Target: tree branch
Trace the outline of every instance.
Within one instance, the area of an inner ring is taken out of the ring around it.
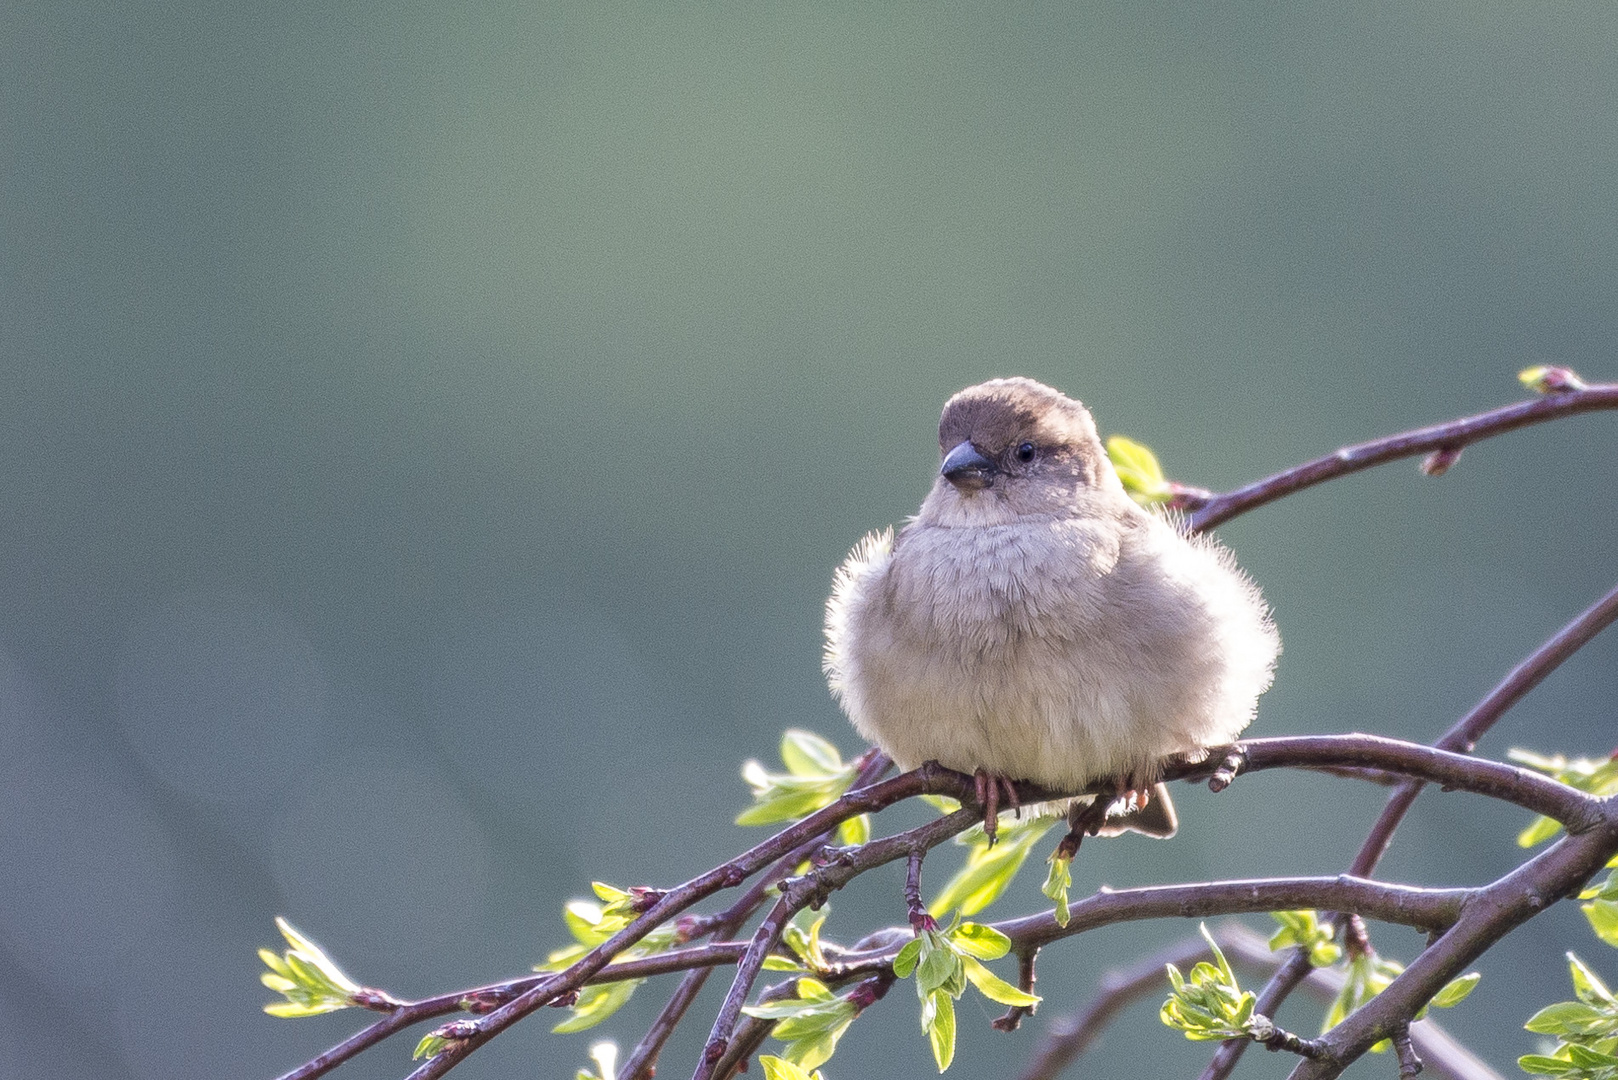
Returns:
[[[707,967],[688,971],[656,1019],[620,1069],[621,1080],[651,1080],[660,1052],[705,984],[712,969]],[[830,830],[807,841],[778,861],[771,873],[760,876],[725,912],[698,921],[686,931],[692,935],[711,933],[719,937],[733,936],[763,902],[776,879],[808,859],[833,838],[835,832]],[[880,780],[893,766],[892,759],[873,747],[857,759],[858,771],[851,790],[860,790]]]
[[[944,794],[969,802],[973,793],[971,779],[933,764],[850,793],[738,856],[662,895],[644,915],[562,972],[552,975],[470,1026],[470,1033],[453,1040],[447,1047],[410,1074],[410,1080],[430,1080],[444,1075],[484,1042],[527,1015],[580,986],[652,930],[711,894],[739,884],[799,846],[858,814],[876,811],[918,794]]]
[[[802,908],[816,903],[863,872],[900,858],[915,859],[919,866],[919,854],[981,822],[981,816],[975,809],[962,809],[908,831],[842,851],[828,865],[786,883],[781,898],[756,933],[716,1019],[693,1080],[710,1080],[716,1063],[722,1058],[747,996],[768,952],[777,944],[787,922]]]
[[[1618,384],[1600,384],[1559,391],[1471,416],[1349,446],[1221,495],[1214,495],[1201,502],[1190,515],[1190,528],[1197,532],[1207,531],[1241,514],[1323,482],[1392,461],[1438,450],[1456,451],[1472,443],[1524,427],[1578,413],[1618,408]]]
[[[1481,701],[1433,744],[1437,749],[1468,753],[1499,718],[1588,642],[1618,618],[1618,587],[1614,587],[1525,659]],[[1407,781],[1393,793],[1349,870],[1358,875],[1371,874],[1390,842],[1392,835],[1424,785],[1421,781]]]
[[[1447,730],[1434,744],[1437,749],[1468,753],[1501,716],[1618,617],[1618,587],[1614,588],[1557,632],[1517,666],[1475,706]],[[1407,780],[1393,792],[1354,859],[1349,872],[1361,877],[1371,874],[1386,851],[1395,832],[1426,783],[1420,779]],[[1299,948],[1284,962],[1259,993],[1257,1008],[1274,1012],[1311,970],[1306,950]],[[1246,1042],[1231,1039],[1222,1045],[1198,1080],[1225,1080],[1246,1050]]]
[[[1333,736],[1307,736],[1246,740],[1237,745],[1245,760],[1243,772],[1279,767],[1314,767],[1320,764],[1366,766],[1440,784],[1447,789],[1464,790],[1513,803],[1557,820],[1574,833],[1596,826],[1602,818],[1598,799],[1535,772],[1500,763],[1381,736],[1354,734]]]
[[[1171,963],[1183,968],[1211,955],[1201,935],[1193,935],[1125,967],[1108,971],[1099,981],[1098,992],[1083,1008],[1053,1024],[1048,1037],[1020,1074],[1021,1080],[1054,1080],[1086,1050],[1121,1011],[1143,997],[1164,992],[1164,965]],[[1411,1038],[1436,1080],[1504,1080],[1499,1074],[1474,1056],[1430,1018],[1411,1025]],[[1239,922],[1228,922],[1212,931],[1216,941],[1236,965],[1259,971],[1274,971],[1287,960],[1270,950],[1264,937]],[[1347,977],[1333,968],[1311,968],[1302,984],[1324,1003],[1334,999]]]
[[[1579,891],[1589,879],[1618,849],[1618,796],[1601,801],[1602,823],[1581,834],[1568,834],[1548,849],[1467,900],[1456,923],[1421,954],[1384,990],[1322,1037],[1326,1053],[1319,1059],[1302,1063],[1291,1075],[1291,1080],[1331,1080],[1379,1040],[1393,1037],[1438,991],[1504,936],[1554,902]]]

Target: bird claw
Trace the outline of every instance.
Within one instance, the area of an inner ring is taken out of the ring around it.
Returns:
[[[984,809],[983,827],[990,846],[996,844],[998,817],[1001,795],[1003,790],[1008,805],[1015,811],[1016,815],[1020,819],[1021,804],[1014,782],[1007,777],[990,774],[980,768],[973,773],[976,800]]]

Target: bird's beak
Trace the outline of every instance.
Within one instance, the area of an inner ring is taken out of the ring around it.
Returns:
[[[946,454],[941,466],[941,475],[963,493],[971,493],[992,486],[994,477],[997,471],[992,462],[982,455],[971,441],[962,441]]]

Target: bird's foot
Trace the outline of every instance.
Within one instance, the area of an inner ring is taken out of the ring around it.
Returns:
[[[973,773],[976,800],[984,810],[983,826],[991,848],[997,840],[997,822],[1002,789],[1006,797],[1007,804],[1015,810],[1020,819],[1020,801],[1013,781],[1007,777],[990,774],[981,768]]]
[[[1239,747],[1233,747],[1222,759],[1207,781],[1210,791],[1217,793],[1229,786],[1246,765],[1246,758]]]
[[[1071,860],[1078,852],[1085,836],[1097,834],[1105,822],[1112,801],[1098,795],[1087,802],[1075,802],[1070,805],[1067,818],[1069,830],[1057,847],[1054,858]]]

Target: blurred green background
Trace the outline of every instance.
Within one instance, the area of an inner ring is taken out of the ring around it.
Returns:
[[[858,749],[819,675],[819,614],[833,568],[859,535],[912,512],[936,468],[936,411],[951,391],[994,374],[1030,374],[1086,400],[1102,427],[1152,444],[1176,479],[1222,489],[1356,440],[1513,400],[1519,367],[1550,361],[1610,380],[1618,321],[1618,9],[1607,3],[1125,4],[142,4],[17,0],[0,21],[0,1074],[69,1077],[271,1077],[359,1025],[356,1013],[292,1022],[264,1017],[254,952],[285,913],[366,982],[416,997],[519,973],[565,939],[558,908],[591,880],[672,885],[761,835],[728,824],[747,796],[735,770],[797,724]],[[1442,480],[1404,463],[1313,490],[1221,530],[1274,605],[1287,649],[1255,734],[1366,730],[1430,739],[1614,578],[1616,416],[1587,416],[1477,446]],[[1342,869],[1383,798],[1349,781],[1270,773],[1215,796],[1183,788],[1181,838],[1087,845],[1075,887]],[[1574,947],[1610,978],[1618,965],[1571,907],[1543,917],[1485,958],[1481,989],[1445,1022],[1509,1074],[1532,1009],[1569,995],[1561,951]],[[1051,950],[1041,964],[1042,1015],[1014,1037],[988,1031],[989,1007],[964,1002],[956,1075],[1006,1075],[1107,968],[1194,926],[1161,923],[1101,932]],[[1384,867],[1401,881],[1479,884],[1513,864],[1524,815],[1460,795],[1426,795]],[[1609,635],[1535,692],[1483,745],[1605,754],[1615,741],[1618,640]],[[850,1032],[831,1077],[932,1075],[914,1001],[903,987]],[[1152,1004],[1121,1021],[1077,1075],[1187,1075],[1206,1053],[1156,1024]],[[456,1075],[571,1077],[591,1037],[548,1035],[552,1013],[497,1041]],[[902,919],[897,873],[834,900],[845,933]],[[653,983],[600,1032],[633,1043],[667,990]],[[685,1075],[725,981],[719,978],[663,1066]],[[408,1072],[408,1041],[374,1051],[339,1075],[391,1078]],[[1245,1075],[1281,1076],[1289,1062],[1257,1053]],[[1416,940],[1389,930],[1377,941],[1407,959]],[[1001,913],[1039,904],[1030,880]],[[1282,1016],[1312,1031],[1312,1006]]]

